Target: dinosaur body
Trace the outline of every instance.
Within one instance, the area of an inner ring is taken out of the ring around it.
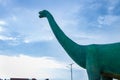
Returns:
[[[84,45],[80,45],[76,43],[66,36],[64,33],[59,27],[53,17],[48,11],[44,10],[39,12],[40,16],[38,17],[42,18],[45,17],[47,18],[51,28],[58,41],[62,46],[71,58],[80,66],[87,70],[88,75],[89,79],[90,80],[111,80],[114,78],[112,77],[119,78],[120,78],[119,75],[120,77],[120,60],[119,62],[120,58],[120,43],[106,44],[97,45],[99,44]]]

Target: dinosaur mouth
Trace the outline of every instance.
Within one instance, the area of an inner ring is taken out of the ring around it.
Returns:
[[[42,14],[41,10],[39,13],[39,18],[45,17],[42,15]]]
[[[42,18],[45,17],[41,14],[40,13],[39,18]]]
[[[40,15],[39,14],[39,18],[42,18],[44,16]]]

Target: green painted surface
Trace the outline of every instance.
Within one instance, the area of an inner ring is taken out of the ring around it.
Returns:
[[[47,18],[51,28],[54,34],[59,42],[71,58],[80,66],[87,70],[88,75],[89,79],[90,80],[112,80],[114,76],[115,75],[120,76],[120,43],[106,44],[98,44],[84,45],[80,45],[76,43],[66,36],[64,33],[57,24],[55,20],[51,14],[46,10],[42,10],[44,11],[40,11],[39,14],[40,14],[39,17],[42,18],[46,17]],[[103,73],[104,75],[104,76],[102,75]],[[110,73],[110,77],[109,75]]]

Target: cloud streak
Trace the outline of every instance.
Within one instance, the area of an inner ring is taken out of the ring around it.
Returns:
[[[49,74],[55,71],[55,70],[64,69],[62,70],[66,69],[65,65],[62,63],[58,61],[51,57],[37,57],[37,58],[24,55],[14,56],[10,56],[0,55],[0,73],[1,77],[5,78],[16,77],[29,77],[44,78],[48,77],[52,78],[53,74]]]
[[[2,20],[0,20],[0,25],[6,25],[6,22]]]

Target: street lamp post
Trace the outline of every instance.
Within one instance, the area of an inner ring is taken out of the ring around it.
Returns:
[[[71,63],[70,66],[71,76],[71,80],[73,80],[73,72],[72,67],[74,63]]]

